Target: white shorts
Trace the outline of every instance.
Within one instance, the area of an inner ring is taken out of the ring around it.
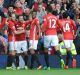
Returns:
[[[65,49],[66,48],[71,48],[73,43],[73,40],[64,40]]]
[[[17,53],[22,53],[28,51],[27,45],[27,41],[17,41]]]
[[[47,35],[49,36],[44,36],[44,46],[45,48],[49,48],[54,46],[58,46],[59,45],[59,41],[57,35]]]
[[[17,42],[15,42],[11,41],[13,42],[8,42],[9,46],[9,51],[12,51],[17,50]]]
[[[32,49],[37,50],[38,40],[34,40],[33,42],[33,40],[29,40],[29,49]]]

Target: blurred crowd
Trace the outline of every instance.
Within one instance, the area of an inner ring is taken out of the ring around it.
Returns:
[[[41,26],[43,22],[43,18],[46,14],[46,9],[49,4],[52,8],[53,13],[55,13],[55,14],[58,18],[62,18],[62,13],[66,12],[65,11],[67,12],[69,16],[68,18],[70,18],[74,20],[75,20],[77,27],[77,36],[75,40],[74,41],[78,54],[80,54],[80,27],[79,29],[80,25],[79,27],[80,23],[80,0],[0,0],[0,22],[3,17],[10,18],[12,13],[15,13],[17,18],[19,15],[23,15],[25,21],[31,19],[32,13],[30,12],[34,10],[38,13],[37,14],[36,16],[39,18],[40,24]],[[1,29],[1,36],[2,34],[4,38],[7,42],[8,34],[7,32],[8,28],[6,24],[4,28],[3,29],[2,31]],[[3,12],[4,14],[1,13]]]

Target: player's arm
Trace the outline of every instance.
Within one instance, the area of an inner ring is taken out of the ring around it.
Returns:
[[[14,30],[15,35],[16,34],[20,34],[25,33],[25,30],[18,31]]]
[[[39,30],[39,38],[41,38],[41,30],[39,21],[37,21],[37,26]]]
[[[76,37],[77,25],[76,27],[75,21],[72,20],[73,30],[74,39]]]
[[[43,34],[46,30],[47,25],[47,21],[45,17],[44,19],[41,29],[42,27],[42,32]]]
[[[25,30],[24,29],[20,30],[16,30],[15,26],[14,25],[11,29],[13,30],[14,34],[20,34],[25,33]]]
[[[61,29],[59,20],[57,20],[57,26],[56,24],[57,32],[61,32],[62,30]]]
[[[24,21],[26,22],[25,27],[27,27],[31,24],[32,20],[26,20],[28,21]]]
[[[23,30],[16,30],[15,26],[14,25],[11,29],[13,30],[14,34],[20,34],[25,33],[25,32],[24,28]]]
[[[77,28],[77,27],[74,21],[73,20],[73,24],[74,34],[76,34]]]
[[[11,30],[12,28],[12,32],[13,30],[14,34],[18,34],[25,33],[25,30],[21,30],[17,31],[14,25],[11,21],[8,21],[8,26]]]

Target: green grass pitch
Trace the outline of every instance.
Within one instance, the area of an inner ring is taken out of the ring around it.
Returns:
[[[0,75],[80,75],[80,69],[70,69],[66,70],[62,69],[58,69],[44,70],[10,70],[0,69]]]

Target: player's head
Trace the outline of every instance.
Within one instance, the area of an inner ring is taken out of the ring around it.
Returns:
[[[52,7],[50,5],[46,7],[48,8],[46,9],[47,13],[52,13]]]
[[[34,9],[32,12],[32,17],[33,19],[36,18],[37,13]]]
[[[68,18],[68,16],[69,16],[67,12],[64,12],[62,15],[63,18]]]
[[[11,14],[11,19],[14,20],[16,20],[16,14],[14,13]]]
[[[18,19],[19,21],[19,22],[23,23],[24,21],[23,15],[19,15]]]

